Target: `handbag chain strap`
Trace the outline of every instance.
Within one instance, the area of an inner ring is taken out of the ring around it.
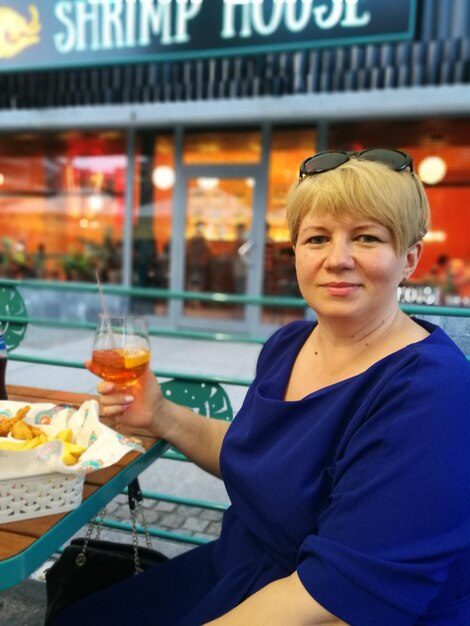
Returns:
[[[139,548],[139,537],[137,529],[137,517],[139,513],[143,525],[147,548],[152,549],[151,541],[146,522],[143,505],[143,498],[137,478],[128,485],[128,495],[131,518],[132,530],[132,539],[134,551],[135,574],[143,571],[140,565]]]
[[[85,538],[80,553],[76,556],[75,562],[78,567],[83,567],[86,562],[86,558],[85,553],[94,530],[96,529],[96,539],[99,540],[103,524],[104,517],[106,513],[106,508],[104,508],[99,512],[98,522],[93,521],[95,520],[90,520]]]
[[[136,478],[128,486],[128,499],[132,529],[132,542],[134,554],[134,575],[143,571],[140,564],[139,549],[139,535],[137,529],[138,514],[140,516],[144,532],[147,548],[152,549],[151,540],[145,517],[143,503],[143,498],[138,481]],[[99,513],[97,522],[93,519],[89,521],[87,532],[80,552],[77,556],[75,562],[78,567],[83,567],[86,562],[86,551],[94,530],[96,530],[96,540],[99,540],[103,525],[103,521],[106,514],[106,508],[103,508]]]

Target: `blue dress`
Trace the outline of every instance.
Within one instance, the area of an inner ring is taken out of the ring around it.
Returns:
[[[260,352],[256,377],[237,416],[227,432],[221,451],[221,470],[232,504],[224,517],[220,539],[167,562],[77,604],[64,612],[59,624],[92,624],[180,626],[198,626],[223,614],[266,585],[297,570],[303,585],[320,604],[352,626],[470,626],[470,367],[461,351],[440,328],[419,320],[431,335],[384,358],[362,373],[315,392],[298,401],[283,401],[290,373],[297,354],[314,327],[314,322],[293,322],[275,333]]]

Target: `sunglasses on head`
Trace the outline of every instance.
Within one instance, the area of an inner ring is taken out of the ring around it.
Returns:
[[[301,163],[299,171],[299,180],[301,181],[304,177],[323,173],[337,168],[353,158],[377,162],[385,164],[391,169],[398,172],[409,168],[413,173],[413,165],[411,157],[407,154],[399,150],[380,148],[373,148],[360,151],[341,151],[337,150],[323,151],[307,158]]]

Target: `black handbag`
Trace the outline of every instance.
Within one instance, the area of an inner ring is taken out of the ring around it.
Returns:
[[[87,596],[100,591],[163,561],[167,560],[166,556],[150,547],[150,538],[146,532],[147,547],[138,546],[138,536],[136,528],[137,507],[143,518],[142,496],[137,479],[128,486],[129,505],[132,523],[132,545],[102,540],[98,539],[102,527],[100,523],[91,522],[86,537],[74,539],[64,550],[61,556],[46,572],[47,607],[46,611],[45,626],[52,626],[58,615],[68,606]],[[92,540],[91,535],[96,527],[97,538]],[[101,521],[105,514],[102,510]]]

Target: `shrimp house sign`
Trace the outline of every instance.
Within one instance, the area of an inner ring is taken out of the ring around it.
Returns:
[[[0,0],[0,71],[11,71],[152,61],[179,60],[194,58],[249,54],[358,43],[393,41],[410,39],[413,34],[416,8],[414,0]]]

